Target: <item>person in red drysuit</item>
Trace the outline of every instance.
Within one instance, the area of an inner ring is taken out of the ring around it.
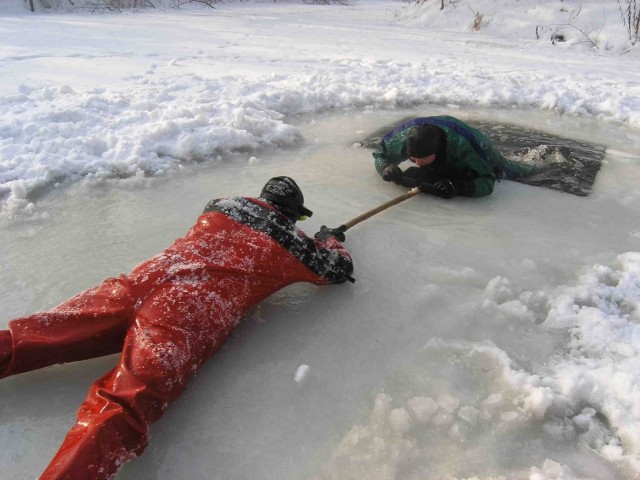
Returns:
[[[339,241],[344,241],[344,231],[323,226],[312,240],[294,225],[300,216],[310,216],[299,188],[289,176],[269,179],[258,198],[235,197],[212,200],[187,234],[164,251],[139,265],[128,275],[107,279],[101,284],[74,297],[51,310],[10,321],[7,330],[0,330],[0,378],[51,365],[122,352],[117,367],[95,382],[78,411],[76,424],[70,430],[57,453],[40,478],[44,480],[94,480],[111,478],[124,463],[140,455],[147,445],[149,427],[182,392],[191,376],[222,344],[247,311],[273,293],[294,282],[308,282],[319,285],[341,283],[352,279],[353,263]]]

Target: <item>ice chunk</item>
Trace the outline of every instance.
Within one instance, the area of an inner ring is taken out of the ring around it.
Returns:
[[[519,414],[515,411],[507,411],[509,412],[505,412],[501,413],[500,417],[502,421],[506,422],[510,422],[516,420],[519,416]]]
[[[544,387],[536,387],[538,388],[533,388],[528,396],[525,400],[525,409],[533,414],[537,418],[542,418],[553,402],[553,395],[549,389]]]
[[[490,410],[500,406],[503,402],[503,398],[502,394],[490,394],[482,403],[482,404],[485,408],[490,409]]]
[[[301,364],[297,369],[295,375],[295,380],[297,383],[301,383],[307,378],[310,367],[306,364]]]
[[[499,304],[507,301],[513,298],[513,292],[510,283],[508,279],[500,276],[496,276],[487,283],[485,290],[486,298],[490,299]]]
[[[402,434],[406,432],[411,428],[412,424],[412,420],[409,414],[406,409],[402,408],[396,408],[398,409],[393,409],[390,413],[389,419],[392,427],[397,433]]]
[[[437,396],[437,402],[438,406],[449,413],[453,413],[459,404],[459,399],[447,394]]]
[[[432,419],[432,423],[436,426],[442,429],[448,428],[454,421],[454,417],[450,413],[441,410],[434,415]]]
[[[463,406],[458,412],[458,417],[470,424],[474,424],[476,422],[479,412],[480,411],[472,406]]]
[[[407,402],[409,410],[418,423],[423,424],[427,423],[432,415],[438,408],[438,406],[432,398],[428,397],[421,397],[417,396],[412,398]]]

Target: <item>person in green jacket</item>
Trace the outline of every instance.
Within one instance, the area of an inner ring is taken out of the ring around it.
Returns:
[[[383,179],[410,188],[418,186],[424,192],[448,199],[458,195],[469,197],[480,197],[492,194],[496,179],[510,179],[530,175],[533,171],[533,167],[516,163],[506,158],[495,148],[487,134],[451,116],[433,116],[412,119],[388,133],[382,138],[379,149],[373,153],[376,169]],[[408,159],[417,166],[402,171],[398,164]]]

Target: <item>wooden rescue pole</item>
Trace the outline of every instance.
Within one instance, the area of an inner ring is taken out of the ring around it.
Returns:
[[[338,229],[345,231],[376,214],[408,199],[422,192],[418,187],[415,187],[406,193],[397,197],[366,212],[341,225]]]

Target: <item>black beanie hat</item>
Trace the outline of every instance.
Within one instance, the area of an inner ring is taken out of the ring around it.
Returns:
[[[294,180],[289,177],[283,176],[270,178],[264,186],[259,197],[266,199],[272,203],[285,215],[295,221],[301,216],[312,217],[312,212],[304,207],[304,197],[299,187]]]
[[[442,133],[440,129],[431,125],[424,124],[422,125],[417,125],[410,128],[407,134],[406,144],[407,148],[407,155],[410,157],[419,158],[423,158],[436,153],[441,144],[442,138]]]

